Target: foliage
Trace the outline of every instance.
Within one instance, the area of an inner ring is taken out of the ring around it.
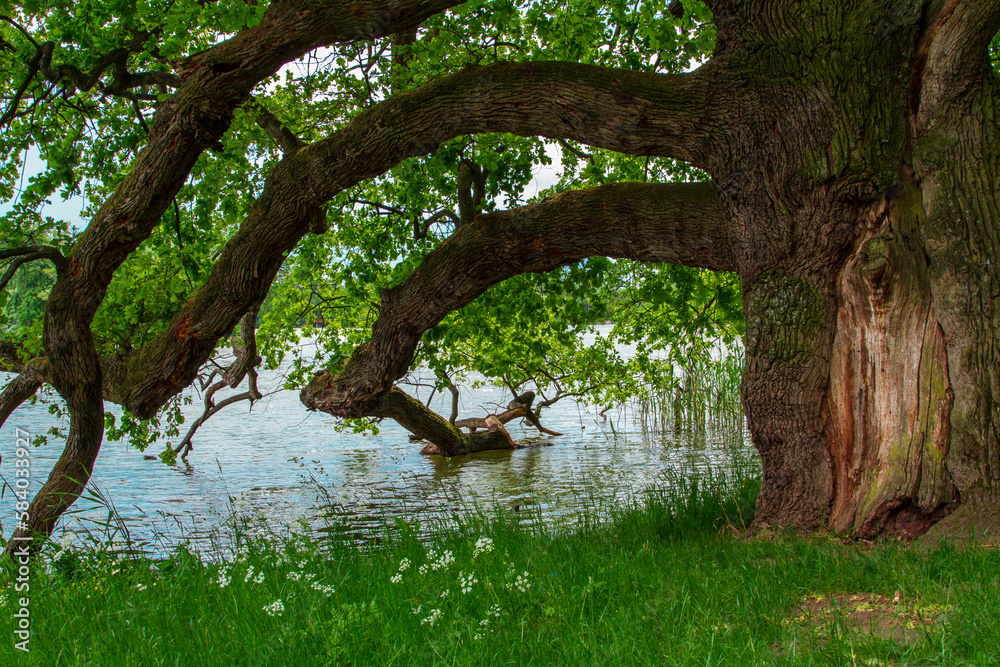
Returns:
[[[101,355],[125,355],[157,334],[204,280],[224,244],[234,233],[282,153],[257,122],[264,108],[307,143],[325,137],[379,101],[465,67],[505,61],[562,60],[656,72],[681,72],[706,57],[715,44],[709,13],[699,1],[685,1],[681,18],[669,12],[667,0],[643,2],[475,0],[426,20],[413,40],[358,42],[312,52],[262,84],[236,116],[219,146],[203,154],[152,236],[119,268],[92,325]],[[276,367],[289,353],[296,358],[288,386],[301,386],[318,366],[337,368],[366,335],[377,314],[379,290],[400,283],[428,252],[454,231],[462,214],[463,165],[473,165],[484,177],[476,213],[508,208],[567,189],[628,180],[690,180],[699,174],[674,160],[639,158],[509,135],[483,134],[445,142],[431,155],[404,161],[385,175],[343,192],[328,208],[329,232],[305,238],[288,257],[261,311],[258,338],[267,366]],[[54,41],[53,63],[68,63],[85,71],[114,48],[127,48],[130,71],[168,72],[182,59],[258,22],[267,4],[98,0],[73,6],[60,0],[38,0],[0,8],[3,43],[9,52],[0,71],[0,113],[16,109],[0,140],[0,198],[10,204],[0,221],[0,244],[13,248],[44,242],[67,252],[82,230],[73,222],[42,217],[48,199],[78,195],[86,200],[85,216],[95,213],[130,171],[158,106],[170,102],[171,86],[156,83],[116,95],[110,73],[88,90],[65,78],[34,80],[20,105],[13,105],[41,42]],[[667,349],[676,360],[699,352],[710,338],[731,341],[742,331],[739,280],[696,270],[594,258],[551,274],[521,276],[496,287],[425,334],[415,363],[434,370],[439,388],[475,381],[535,389],[545,397],[570,396],[607,404],[623,402],[654,380],[653,368],[622,360],[614,345],[636,345],[641,352]],[[7,332],[32,350],[41,351],[40,307],[52,270],[36,263],[7,288]],[[561,173],[553,188],[531,195],[532,181],[555,158]],[[149,441],[149,426],[127,421],[114,425],[139,443]],[[588,347],[582,343],[605,320],[616,323],[611,337]],[[293,345],[303,337],[317,337],[320,353],[304,354]],[[25,172],[26,160],[36,153],[45,166],[35,175]]]

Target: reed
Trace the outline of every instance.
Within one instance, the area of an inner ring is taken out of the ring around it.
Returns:
[[[707,435],[718,439],[742,442],[746,439],[745,419],[740,398],[740,383],[744,357],[742,347],[736,344],[729,348],[715,350],[716,357],[704,350],[689,354],[672,353],[668,358],[653,361],[646,373],[645,386],[637,392],[633,407],[634,415],[644,432],[654,434],[677,434],[683,432]]]

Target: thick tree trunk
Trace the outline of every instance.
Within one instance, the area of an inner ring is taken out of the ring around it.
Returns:
[[[955,100],[942,111],[944,118],[917,147],[915,162],[922,178],[921,199],[923,218],[919,237],[927,254],[929,291],[944,339],[949,385],[954,397],[948,417],[949,446],[944,460],[963,501],[957,512],[937,526],[931,535],[967,536],[970,527],[995,531],[1000,527],[1000,80],[990,75],[984,91]]]
[[[65,453],[31,508],[31,527],[45,534],[89,477],[102,435],[102,385],[135,414],[148,417],[189,382],[216,345],[262,297],[286,255],[308,230],[322,227],[324,206],[336,193],[461,134],[504,131],[576,140],[625,153],[681,158],[710,173],[714,184],[619,184],[556,196],[521,209],[477,216],[431,253],[403,284],[382,293],[382,309],[369,344],[360,346],[339,374],[321,373],[301,392],[306,406],[340,416],[385,415],[443,444],[448,454],[513,444],[499,430],[466,436],[391,385],[407,371],[422,332],[502,279],[528,271],[547,271],[596,255],[738,271],[743,279],[747,325],[743,401],[765,473],[756,522],[805,529],[827,527],[857,535],[919,535],[941,519],[960,527],[974,516],[1000,527],[1000,363],[1000,201],[1000,85],[985,59],[986,45],[1000,27],[1000,7],[995,0],[848,0],[808,3],[708,0],[718,27],[717,52],[706,66],[684,75],[656,75],[561,63],[502,64],[465,70],[377,104],[328,138],[286,155],[203,286],[155,341],[118,363],[100,366],[89,325],[118,266],[147,237],[203,149],[217,141],[254,86],[284,63],[322,43],[405,30],[453,2],[356,3],[349,8],[319,0],[302,5],[272,4],[261,23],[181,64],[182,86],[156,116],[149,140],[128,176],[81,237],[48,300],[45,336],[50,381],[67,400],[72,423]],[[27,386],[11,388],[6,403],[16,401]]]
[[[997,93],[994,75],[986,73],[986,40],[996,32],[996,8],[955,18],[955,9],[872,1],[837,5],[843,39],[833,43],[815,28],[828,18],[825,5],[810,17],[802,6],[777,6],[763,17],[744,5],[721,18],[720,47],[725,64],[742,72],[741,112],[752,121],[737,129],[730,165],[714,174],[723,204],[734,223],[734,250],[744,282],[747,363],[741,390],[753,439],[763,459],[763,481],[756,523],[809,530],[824,527],[864,538],[882,534],[913,538],[962,507],[944,526],[978,515],[996,530],[1000,523],[996,500],[1000,469],[998,423],[998,225]],[[952,51],[935,50],[934,40],[959,41],[948,30],[966,30],[978,44],[959,79],[950,60],[965,55],[959,43]],[[800,39],[800,50],[773,59],[773,34]]]

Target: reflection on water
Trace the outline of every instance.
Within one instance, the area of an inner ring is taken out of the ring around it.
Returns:
[[[513,451],[490,452],[451,458],[419,455],[421,444],[409,441],[408,434],[393,422],[382,422],[379,435],[335,431],[331,416],[307,412],[298,400],[297,392],[281,392],[249,409],[246,403],[231,406],[209,421],[197,432],[189,461],[172,466],[143,459],[142,453],[121,442],[104,442],[92,480],[113,503],[134,537],[146,541],[152,550],[166,550],[184,539],[207,549],[209,535],[224,528],[234,509],[241,514],[252,514],[275,529],[302,519],[318,531],[331,522],[354,534],[367,535],[387,519],[402,517],[432,524],[477,507],[487,511],[497,505],[525,512],[525,520],[571,521],[582,511],[614,505],[665,483],[665,472],[726,468],[733,453],[750,447],[746,432],[673,433],[650,435],[640,431],[626,411],[610,412],[604,419],[591,407],[560,401],[543,413],[543,424],[565,435],[547,439],[553,445]],[[12,482],[16,427],[37,435],[61,423],[40,403],[19,408],[0,431],[1,474]],[[510,398],[504,389],[463,390],[461,416],[483,415],[483,406],[506,405]],[[40,487],[62,449],[54,442],[32,451],[32,493]],[[15,499],[8,490],[1,502],[4,535],[11,532]],[[76,506],[88,510],[75,516],[105,520],[107,511],[83,499]],[[512,422],[508,427],[515,440],[537,440],[536,430]],[[184,409],[189,422],[198,415],[200,400]],[[261,388],[280,381],[278,375],[261,374]],[[443,413],[449,412],[443,396],[431,406]]]

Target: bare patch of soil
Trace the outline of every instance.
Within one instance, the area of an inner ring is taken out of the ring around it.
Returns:
[[[808,596],[803,598],[792,611],[791,615],[783,621],[783,625],[807,629],[822,637],[835,633],[854,632],[904,644],[913,643],[923,636],[924,631],[940,627],[954,611],[953,605],[921,604],[917,599],[907,600],[902,598],[898,591],[892,598],[876,594],[863,592]]]

